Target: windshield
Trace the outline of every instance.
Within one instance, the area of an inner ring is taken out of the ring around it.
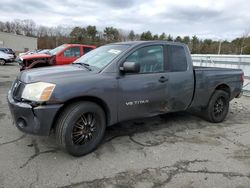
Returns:
[[[66,47],[66,45],[62,45],[60,46],[59,46],[49,51],[49,52],[51,55],[55,55],[59,52]]]
[[[108,46],[103,46],[93,50],[89,52],[75,61],[74,63],[82,63],[90,65],[88,66],[93,66],[98,68],[101,69],[105,67],[107,65],[114,59],[122,52],[128,48],[128,46],[126,45],[106,45]]]
[[[46,49],[44,50],[42,50],[37,53],[41,54],[45,54],[49,53],[50,50]]]

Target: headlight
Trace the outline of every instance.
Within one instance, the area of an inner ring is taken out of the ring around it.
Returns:
[[[55,84],[43,82],[36,82],[38,83],[27,84],[24,89],[22,94],[22,98],[28,100],[32,101],[41,102],[48,101],[55,87]]]

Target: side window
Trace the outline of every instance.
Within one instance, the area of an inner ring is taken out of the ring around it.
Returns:
[[[73,47],[66,49],[64,52],[64,56],[67,57],[80,57],[80,47]]]
[[[167,50],[168,48],[167,59],[167,69],[171,71],[172,72],[179,72],[186,71],[187,69],[187,63],[186,54],[183,46],[173,45],[168,45]]]
[[[85,54],[91,51],[92,49],[93,51],[93,48],[87,47],[83,47],[83,50],[84,54]]]
[[[150,73],[163,72],[164,70],[164,65],[163,50],[163,46],[158,45],[156,46],[150,46],[141,48],[132,53],[126,60],[128,62],[136,62],[140,64],[140,73]]]

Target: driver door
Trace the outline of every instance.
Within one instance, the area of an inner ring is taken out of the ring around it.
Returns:
[[[152,45],[137,49],[128,56],[125,61],[128,62],[136,62],[140,64],[140,73],[126,73],[120,77],[118,81],[119,87],[118,119],[121,121],[136,118],[151,116],[161,113],[165,111],[167,95],[167,84],[168,76],[165,70],[164,49],[164,45]]]

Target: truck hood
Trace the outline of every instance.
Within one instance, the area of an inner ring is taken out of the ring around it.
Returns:
[[[84,67],[85,66],[79,65],[64,65],[62,66],[57,66],[42,68],[37,68],[20,72],[19,76],[18,77],[19,80],[25,83],[42,82],[58,83],[59,82],[66,82],[75,78],[81,79],[81,77],[85,77],[90,75],[97,74],[99,71],[95,69],[89,70]]]
[[[31,54],[27,55],[24,55],[20,57],[25,60],[33,59],[44,58],[48,58],[52,56],[53,55],[45,54]]]

